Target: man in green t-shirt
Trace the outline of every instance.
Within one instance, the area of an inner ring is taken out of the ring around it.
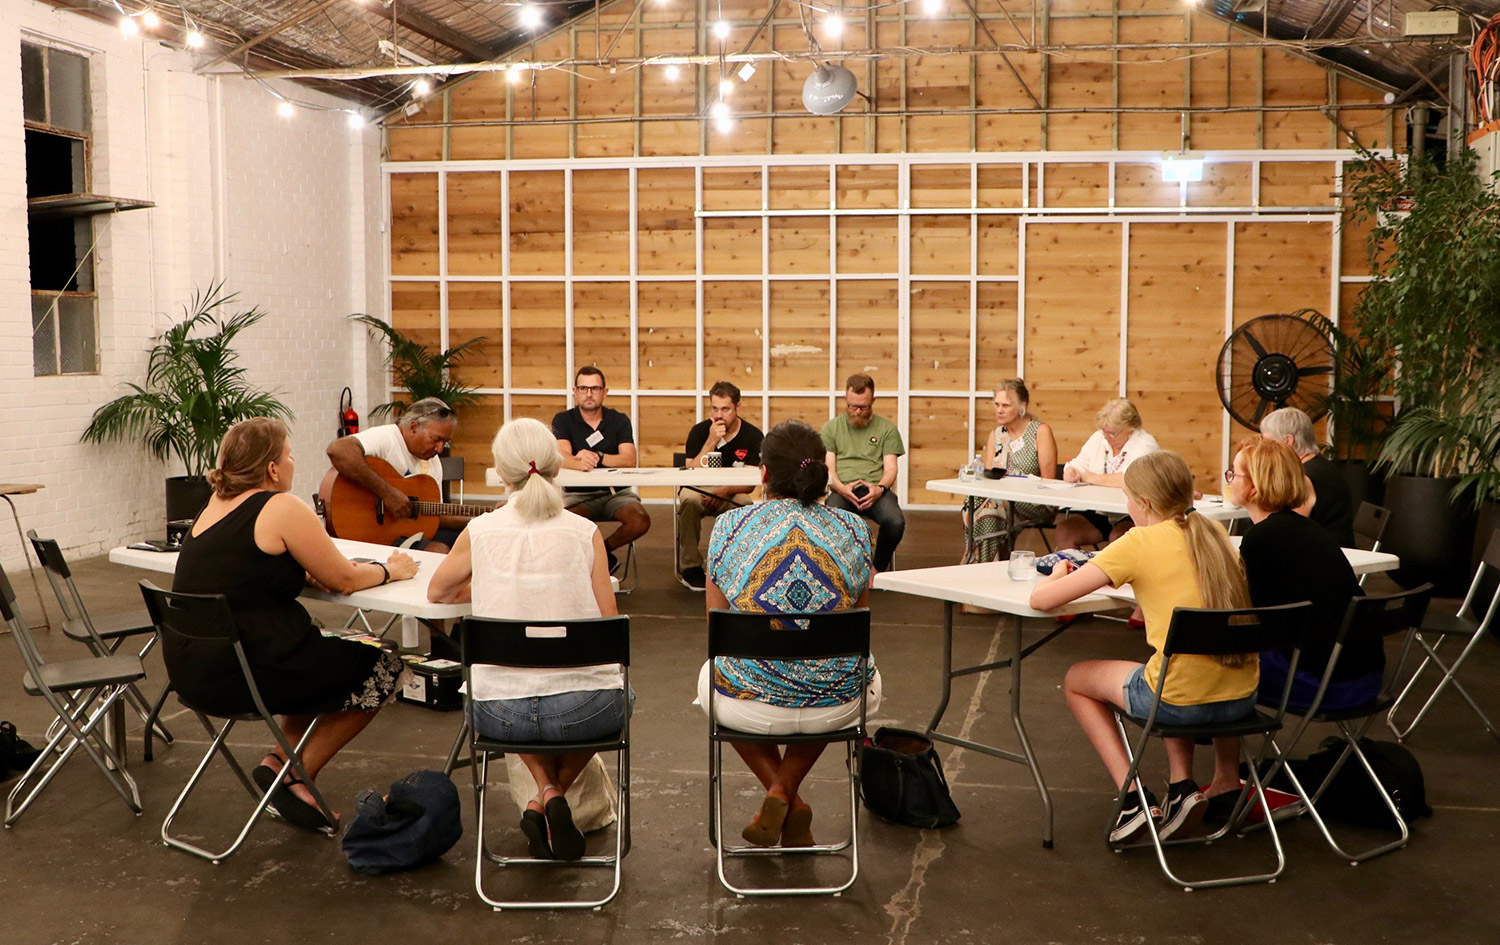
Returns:
[[[847,510],[874,520],[879,527],[872,561],[877,572],[889,570],[894,552],[904,533],[904,517],[892,490],[897,478],[897,458],[905,452],[902,438],[894,423],[873,413],[875,382],[868,374],[857,373],[850,376],[846,385],[846,413],[828,421],[821,430],[829,472],[830,493],[826,501],[827,506]]]

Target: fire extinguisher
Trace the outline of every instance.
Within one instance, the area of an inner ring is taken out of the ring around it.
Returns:
[[[359,432],[359,417],[353,408],[352,390],[346,386],[341,393],[339,408],[338,437],[342,437]]]

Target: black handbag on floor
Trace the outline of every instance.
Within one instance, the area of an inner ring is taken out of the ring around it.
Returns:
[[[872,739],[867,738],[860,752],[859,767],[861,795],[866,808],[884,820],[922,828],[934,828],[952,825],[960,819],[961,814],[952,800],[939,758],[930,739],[918,732],[881,726]]]

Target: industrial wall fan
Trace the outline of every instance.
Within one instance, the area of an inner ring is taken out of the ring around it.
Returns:
[[[1305,410],[1315,422],[1327,412],[1327,403],[1335,377],[1335,349],[1332,337],[1310,319],[1323,319],[1314,309],[1304,309],[1288,314],[1268,314],[1253,319],[1237,328],[1228,338],[1220,351],[1216,368],[1218,394],[1225,408],[1238,423],[1255,430],[1264,416],[1274,410],[1290,406]]]

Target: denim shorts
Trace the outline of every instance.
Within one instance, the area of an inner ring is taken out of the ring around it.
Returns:
[[[1166,725],[1198,725],[1224,723],[1242,719],[1252,711],[1256,704],[1256,694],[1252,693],[1242,698],[1194,705],[1179,706],[1163,701],[1158,710],[1156,723]],[[1126,709],[1131,716],[1143,720],[1148,716],[1156,696],[1144,679],[1144,663],[1131,672],[1123,687]]]
[[[477,701],[473,704],[475,725],[482,736],[506,741],[561,743],[599,740],[618,733],[622,728],[628,713],[633,709],[634,695],[633,690],[627,699],[623,689],[605,689],[567,692],[550,695],[503,700]]]

